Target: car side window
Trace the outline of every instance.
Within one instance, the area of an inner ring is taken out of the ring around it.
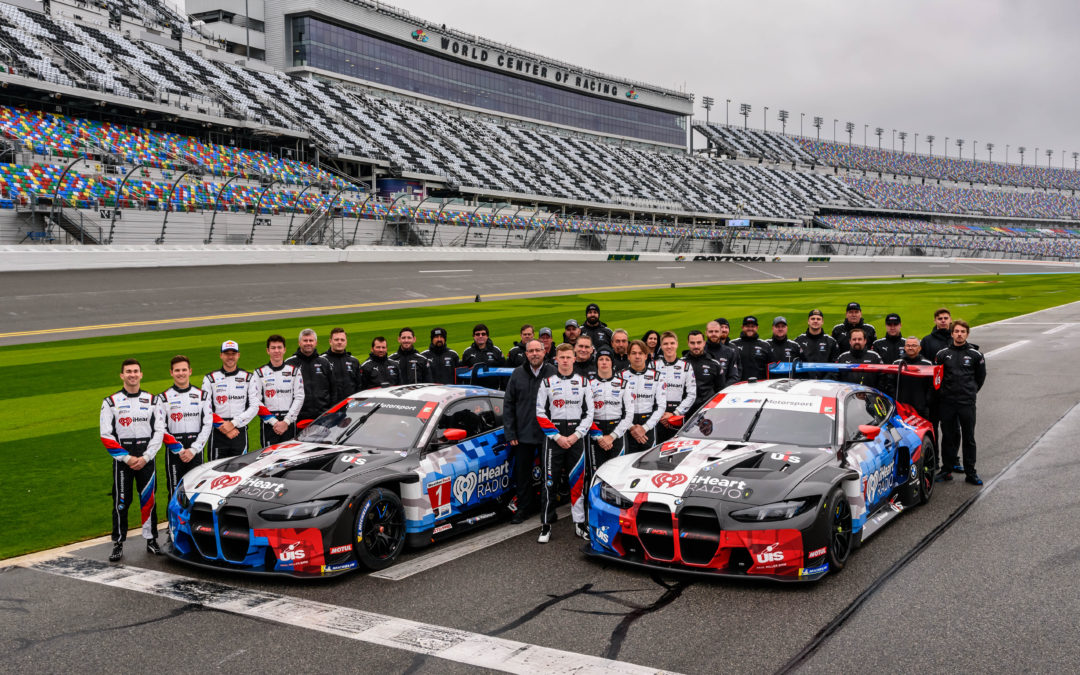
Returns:
[[[848,398],[845,406],[844,423],[845,438],[849,439],[858,433],[858,426],[863,425],[874,425],[878,424],[875,407],[876,399],[881,397],[869,392],[861,391],[854,394]]]
[[[492,421],[493,427],[503,427],[503,397],[492,397],[490,400],[492,407],[493,420]]]
[[[891,412],[892,405],[887,397],[875,393],[873,396],[873,413],[875,421],[872,424],[879,425],[885,424]]]
[[[471,438],[495,428],[494,419],[495,417],[489,400],[485,397],[478,397],[458,401],[448,406],[438,424],[437,429],[442,430],[453,428],[466,430],[466,438]]]

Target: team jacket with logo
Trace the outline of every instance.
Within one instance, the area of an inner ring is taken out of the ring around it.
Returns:
[[[162,443],[164,435],[164,425],[155,405],[155,397],[141,389],[137,394],[129,394],[123,389],[105,398],[102,403],[99,421],[101,441],[115,461],[125,462],[129,456],[144,457],[149,461],[153,460]]]
[[[166,436],[165,440],[166,448],[171,452],[178,453],[185,447],[196,452],[201,452],[209,437],[213,426],[213,415],[210,402],[210,394],[196,387],[190,386],[181,390],[174,385],[156,397],[157,413],[164,423]]]
[[[800,358],[804,361],[814,363],[833,363],[840,353],[837,341],[823,331],[817,335],[806,332],[795,338],[795,342],[800,346],[801,352]]]
[[[210,395],[212,412],[223,420],[231,420],[235,427],[244,427],[257,415],[260,398],[254,387],[253,374],[241,369],[228,373],[220,369],[207,374],[203,380],[202,389]]]
[[[976,401],[977,394],[985,382],[986,375],[985,356],[969,343],[961,346],[951,345],[937,352],[934,364],[944,365],[943,380],[939,394],[942,401],[960,405],[973,405]]]
[[[557,373],[542,380],[539,386],[536,405],[537,420],[543,432],[549,437],[554,436],[576,424],[572,431],[562,434],[567,436],[576,433],[580,439],[585,439],[592,425],[594,404],[589,383],[577,372],[565,377]]]
[[[659,373],[666,386],[666,410],[676,415],[685,415],[692,407],[696,397],[696,381],[694,369],[685,360],[678,358],[673,362],[669,363],[662,357],[654,361],[654,366]]]
[[[641,372],[637,372],[629,368],[619,374],[626,382],[632,398],[632,415],[650,415],[642,425],[647,431],[653,429],[659,421],[666,410],[667,400],[666,385],[658,372],[652,368],[647,368]]]
[[[296,422],[305,398],[303,379],[298,364],[283,363],[280,367],[276,368],[269,363],[259,368],[253,373],[253,386],[260,403],[273,415],[284,414],[282,421],[292,424]]]
[[[609,434],[616,439],[621,438],[631,426],[633,417],[633,401],[628,384],[621,376],[615,374],[612,378],[603,379],[598,376],[589,380],[593,400],[594,422],[619,422]]]

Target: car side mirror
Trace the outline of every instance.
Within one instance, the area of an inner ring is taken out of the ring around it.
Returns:
[[[872,425],[859,425],[858,429],[859,435],[853,440],[864,441],[862,440],[873,441],[880,433],[882,428]]]
[[[681,427],[684,422],[684,415],[673,415],[668,417],[666,421],[669,426],[674,427]]]
[[[451,443],[455,443],[464,440],[467,436],[466,430],[457,428],[447,428],[441,434],[442,440]]]

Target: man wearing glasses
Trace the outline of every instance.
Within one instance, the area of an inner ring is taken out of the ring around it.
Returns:
[[[502,351],[493,343],[489,339],[489,331],[485,324],[479,323],[473,329],[474,342],[463,352],[461,359],[461,365],[471,367],[477,365],[484,365],[496,367],[505,365],[505,360]]]

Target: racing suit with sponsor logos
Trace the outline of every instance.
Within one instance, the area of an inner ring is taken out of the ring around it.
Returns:
[[[659,373],[666,386],[666,412],[676,415],[686,415],[692,408],[696,399],[696,393],[697,389],[695,372],[691,365],[679,357],[669,363],[662,357],[654,361],[654,367]],[[656,442],[661,443],[673,437],[677,431],[677,427],[669,426],[662,420],[656,428],[657,434]]]
[[[304,382],[299,366],[287,362],[276,368],[269,363],[259,368],[254,372],[253,385],[260,405],[258,413],[261,420],[260,435],[261,446],[265,447],[293,439],[296,434],[296,424],[305,399]],[[281,434],[275,433],[273,426],[278,421],[285,421],[290,426]]]
[[[655,444],[655,429],[667,407],[666,384],[655,369],[648,367],[643,371],[636,371],[632,368],[628,368],[619,374],[625,380],[631,395],[632,425],[641,425],[647,434],[645,441],[640,443],[630,435],[626,435],[626,453],[633,453],[648,449]]]
[[[459,365],[460,358],[456,351],[445,346],[436,347],[432,345],[421,354],[429,360],[431,381],[440,384],[454,384],[456,380],[456,370]]]
[[[164,424],[155,404],[155,397],[143,390],[131,395],[123,389],[103,399],[99,420],[100,436],[103,444],[113,459],[113,478],[112,541],[117,544],[126,541],[129,506],[134,497],[133,490],[138,489],[141,512],[142,534],[145,539],[151,540],[157,537],[157,517],[155,499],[156,470],[154,458],[164,439]],[[129,458],[145,458],[146,464],[137,471],[128,465]]]
[[[542,453],[542,467],[544,478],[541,488],[541,520],[545,526],[556,520],[555,508],[556,494],[564,471],[568,472],[572,516],[575,523],[584,523],[585,477],[585,450],[593,420],[593,401],[591,389],[587,380],[577,373],[566,376],[556,373],[542,380],[538,388],[536,403],[537,422],[547,438]],[[569,437],[576,434],[578,439],[568,448],[564,448],[555,441],[559,435]]]
[[[192,386],[180,390],[174,385],[156,397],[157,413],[164,423],[164,442],[166,450],[166,467],[167,493],[170,501],[178,483],[189,470],[202,464],[203,450],[213,429],[213,417],[209,393]],[[180,457],[180,453],[185,448],[196,454],[186,463]]]
[[[609,459],[624,454],[625,448],[625,435],[633,421],[633,401],[628,384],[619,374],[607,379],[597,376],[589,380],[593,401],[594,410],[593,423],[602,436],[612,436],[613,444],[611,450],[603,450],[595,440],[589,443],[590,460],[589,465],[593,472]],[[584,482],[586,486],[591,485],[592,475],[587,475]]]
[[[258,413],[259,397],[255,390],[252,372],[241,369],[229,372],[219,369],[207,374],[204,378],[201,389],[210,395],[214,429],[211,434],[208,451],[208,460],[212,461],[226,457],[238,456],[247,452],[248,446],[247,426]],[[231,439],[217,428],[225,421],[231,421],[239,432],[235,438]]]

